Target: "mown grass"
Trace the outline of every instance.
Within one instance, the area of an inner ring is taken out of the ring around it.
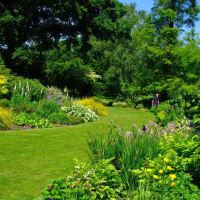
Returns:
[[[135,111],[129,108],[109,108],[109,115],[102,118],[97,122],[57,128],[32,130],[20,131],[21,130],[0,132],[0,199],[5,200],[26,200],[33,199],[39,196],[44,188],[45,188],[51,179],[59,178],[63,177],[69,173],[73,167],[74,163],[74,158],[77,158],[83,161],[89,162],[87,144],[87,138],[88,132],[92,133],[96,133],[101,130],[109,130],[110,121],[129,130],[134,123],[140,127],[144,124],[153,119],[152,113]]]

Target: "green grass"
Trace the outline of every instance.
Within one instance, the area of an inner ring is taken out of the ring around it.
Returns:
[[[140,127],[144,124],[153,119],[152,113],[135,111],[129,108],[109,108],[109,116],[104,117],[94,123],[87,123],[74,126],[70,126],[57,128],[20,131],[21,130],[0,132],[0,199],[5,200],[26,200],[33,199],[41,195],[41,193],[51,179],[57,179],[66,176],[72,170],[74,163],[74,158],[78,158],[82,161],[89,161],[87,150],[87,138],[88,132],[94,133],[103,130],[107,130],[109,127],[111,119],[115,125],[116,124],[130,130],[132,125],[135,124]]]

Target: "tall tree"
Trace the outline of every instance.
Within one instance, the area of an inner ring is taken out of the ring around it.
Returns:
[[[39,1],[31,0],[9,0],[11,1],[1,0],[0,5],[0,52],[5,62],[5,65],[10,68],[15,72],[22,73],[23,69],[21,69],[19,65],[21,57],[27,57],[27,49],[39,52],[37,54],[42,61],[44,51],[56,45],[61,39],[66,41],[68,43],[74,43],[78,40],[82,40],[82,50],[85,51],[89,48],[88,41],[91,34],[100,39],[105,39],[112,36],[120,35],[120,31],[124,32],[123,27],[118,27],[118,21],[126,12],[124,6],[116,0],[37,0]],[[14,53],[18,49],[17,55]]]
[[[155,24],[158,29],[164,27],[162,26],[166,26],[172,28],[176,27],[178,28],[182,28],[183,26],[194,27],[195,23],[195,22],[198,18],[199,8],[197,4],[197,0],[154,0],[154,5],[152,9],[152,18]]]
[[[195,22],[198,18],[199,8],[197,5],[197,0],[154,0],[154,6],[152,9],[151,18],[152,22],[155,26],[156,31],[157,43],[156,47],[160,52],[162,56],[161,60],[160,67],[162,74],[168,76],[176,74],[176,67],[174,63],[175,58],[174,49],[175,46],[178,45],[178,36],[184,26],[191,27],[195,26]]]

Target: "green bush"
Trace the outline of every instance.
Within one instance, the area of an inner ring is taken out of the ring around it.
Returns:
[[[47,118],[50,114],[54,113],[58,113],[60,110],[60,105],[56,102],[52,100],[44,100],[40,102],[36,112],[36,114],[42,117]]]
[[[69,124],[70,122],[70,117],[65,114],[65,113],[60,112],[58,113],[53,113],[48,116],[48,118],[51,123],[58,124]]]
[[[178,99],[175,99],[161,103],[158,107],[153,107],[152,106],[151,111],[155,114],[157,122],[163,126],[167,125],[169,122],[176,121],[180,119],[184,116],[184,112],[182,107]]]
[[[199,186],[200,186],[200,138],[198,134],[188,133],[189,132],[185,133],[177,133],[169,136],[165,138],[165,142],[164,140],[163,145],[164,152],[166,152],[170,154],[172,154],[171,150],[172,151],[175,152],[181,162],[173,164],[176,166],[185,166],[185,168],[180,170],[183,170],[191,175],[195,183]],[[173,160],[175,160],[174,157]]]
[[[10,106],[10,101],[7,99],[0,99],[0,107],[9,108]]]
[[[11,128],[13,124],[12,117],[12,112],[10,110],[0,107],[0,130],[4,130],[9,129]]]
[[[75,116],[71,115],[69,118],[69,124],[71,125],[75,125],[79,124],[84,123],[84,120],[82,118]]]
[[[29,115],[28,113],[23,112],[21,113],[17,115],[16,114],[15,120],[16,124],[20,126],[29,126],[33,128],[48,128],[52,127],[52,125],[49,121],[48,119],[42,118],[41,117],[34,114],[33,115]]]
[[[168,157],[163,156],[159,157],[154,160],[149,160],[143,168],[135,170],[132,170],[133,174],[137,177],[138,185],[139,186],[143,185],[144,188],[148,188],[149,192],[149,197],[145,199],[156,199],[160,200],[167,199],[165,200],[176,199],[185,199],[198,200],[200,193],[200,189],[192,183],[192,179],[190,175],[184,172],[180,169],[181,165],[180,159],[175,155],[171,156],[171,158],[168,154]],[[175,162],[179,160],[180,164]]]
[[[115,107],[128,107],[128,104],[125,102],[113,102],[112,106]]]
[[[38,101],[42,100],[45,94],[46,90],[46,89],[40,82],[36,80],[26,79],[21,79],[16,82],[14,87],[12,96],[21,96],[25,97],[30,101]]]
[[[116,168],[121,170],[122,179],[128,188],[133,188],[135,183],[135,179],[129,169],[137,169],[143,166],[147,158],[156,158],[160,151],[159,143],[160,137],[156,133],[150,134],[152,133],[140,133],[136,128],[131,132],[126,132],[118,127],[116,130],[111,129],[110,132],[105,133],[93,134],[89,135],[88,143],[90,151],[90,157],[93,162],[98,162],[99,160],[106,159],[114,158],[112,162]]]
[[[74,105],[67,107],[62,107],[62,110],[68,114],[70,116],[75,116],[80,118],[85,122],[92,122],[97,120],[98,118],[98,116],[91,110],[83,106],[76,104],[78,105]]]
[[[110,163],[110,159],[101,161],[93,167],[88,170],[87,169],[84,163],[80,163],[76,165],[74,170],[71,176],[69,176],[65,179],[58,180],[54,180],[43,193],[43,199],[46,200],[53,199],[51,200],[61,199],[80,200],[99,199],[103,199],[107,200],[112,199],[122,199],[120,200],[127,199],[124,185],[119,175],[119,171],[116,170],[114,166]]]
[[[11,101],[11,106],[13,109],[13,110],[15,113],[26,112],[30,114],[36,111],[38,104],[37,102],[30,102],[28,98],[20,95],[18,94],[16,94],[12,96]]]

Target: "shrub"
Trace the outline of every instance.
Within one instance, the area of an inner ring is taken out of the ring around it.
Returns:
[[[68,105],[72,104],[68,96],[63,94],[63,92],[59,89],[55,87],[51,87],[53,86],[47,88],[46,97],[47,99],[52,100],[61,105],[65,105],[68,104]]]
[[[125,102],[115,102],[111,105],[114,107],[128,107],[128,104]]]
[[[9,129],[11,128],[13,123],[12,122],[12,114],[10,110],[3,108],[0,107],[0,130],[4,130]]]
[[[5,76],[0,74],[0,98],[3,94],[4,95],[8,93],[7,83],[8,85],[8,78]]]
[[[43,200],[53,199],[51,200],[58,199],[83,200],[94,199],[122,199],[120,200],[127,199],[125,190],[125,186],[123,184],[118,172],[115,168],[110,162],[110,160],[103,160],[92,168],[87,171],[86,165],[84,163],[80,163],[76,166],[71,176],[69,176],[65,179],[58,180],[54,180],[48,187],[44,193],[43,191]]]
[[[178,99],[174,99],[172,100],[161,103],[158,107],[152,107],[151,111],[155,114],[157,122],[163,126],[167,125],[167,123],[174,121],[176,121],[184,117],[184,112],[181,105],[182,102],[178,102],[180,101]]]
[[[50,114],[54,113],[58,113],[60,110],[60,105],[55,102],[56,101],[50,100],[44,100],[40,102],[36,112],[36,114],[42,117],[47,118]]]
[[[52,127],[52,125],[49,121],[48,119],[42,118],[41,117],[34,114],[32,115],[30,115],[24,112],[23,112],[19,114],[15,117],[15,121],[17,125],[22,126],[29,126],[35,128],[48,128]]]
[[[91,110],[83,106],[79,105],[71,105],[73,106],[66,107],[62,107],[62,110],[67,113],[67,114],[71,116],[75,116],[80,118],[85,122],[92,122],[97,120],[98,118],[98,116]]]
[[[92,134],[89,136],[88,143],[90,151],[90,156],[93,162],[97,162],[100,160],[105,159],[116,158],[112,162],[116,168],[121,170],[122,178],[126,184],[128,188],[134,188],[134,176],[130,173],[129,169],[136,169],[142,167],[144,163],[147,158],[153,158],[157,157],[157,156],[160,151],[158,143],[159,143],[159,138],[156,133],[152,134],[148,133],[141,133],[136,129],[131,132],[126,132],[118,127],[116,130],[111,129],[110,132],[106,133]]]
[[[138,177],[138,185],[144,185],[142,186],[148,185],[148,190],[150,190],[150,194],[149,199],[156,199],[160,200],[165,199],[190,199],[195,200],[199,199],[200,191],[196,185],[192,184],[192,179],[190,175],[185,173],[179,169],[179,165],[175,164],[174,159],[175,161],[180,160],[175,154],[172,161],[168,158],[170,157],[162,157],[162,156],[157,158],[153,161],[149,160],[145,167],[136,170],[132,170],[133,174],[137,177]]]
[[[69,118],[69,124],[71,125],[75,125],[79,124],[84,123],[84,120],[82,118],[75,116],[71,115]]]
[[[90,98],[84,98],[86,99],[82,99],[74,102],[80,105],[82,105],[90,109],[96,113],[97,115],[102,116],[106,116],[108,114],[107,111],[106,107],[102,104]]]
[[[26,112],[30,114],[36,111],[38,104],[37,102],[30,102],[28,98],[20,95],[18,94],[16,94],[12,96],[11,101],[11,105],[13,109],[13,110],[15,113]]]
[[[30,101],[37,101],[42,100],[45,94],[45,92],[46,88],[38,81],[37,80],[25,79],[20,79],[17,83],[16,81],[13,91],[13,96],[21,96],[25,97]]]
[[[2,107],[9,108],[10,106],[10,101],[7,99],[0,99],[0,107]]]
[[[48,118],[51,123],[60,124],[69,124],[70,123],[70,119],[69,116],[68,116],[64,113],[61,112],[57,113],[53,113],[48,116]]]
[[[95,96],[97,97],[94,97],[94,100],[99,102],[106,106],[112,106],[113,100],[109,98],[99,96]]]
[[[183,170],[188,173],[193,177],[195,183],[199,186],[200,186],[200,138],[198,134],[194,134],[186,132],[187,133],[175,133],[164,138],[163,145],[164,152],[170,154],[174,153],[175,154],[177,159],[181,160],[181,162],[173,164],[176,166],[184,166]],[[174,162],[176,161],[175,157],[174,159],[173,157]]]

